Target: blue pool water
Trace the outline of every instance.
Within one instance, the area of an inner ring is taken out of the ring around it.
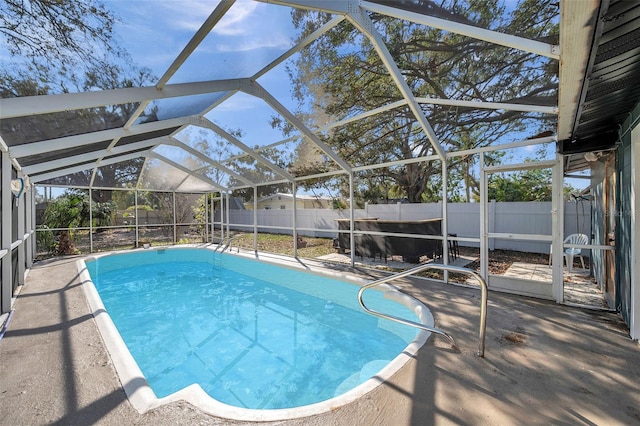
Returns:
[[[212,398],[233,406],[258,409],[290,408],[324,401],[347,391],[369,379],[394,358],[416,337],[416,329],[365,314],[357,303],[357,285],[322,276],[202,249],[172,249],[144,251],[103,257],[85,263],[104,305],[149,384],[158,397],[166,396],[197,382]],[[365,292],[365,303],[372,308],[415,321],[416,317],[407,307],[383,298],[380,292]]]

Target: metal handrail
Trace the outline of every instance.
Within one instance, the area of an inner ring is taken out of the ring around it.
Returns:
[[[230,248],[232,241],[242,236],[241,235],[240,233],[239,235],[235,235],[230,237],[226,237],[226,245],[222,248],[221,253]],[[218,244],[214,250],[215,251],[216,251],[222,246],[225,241],[225,239],[222,239]]]
[[[450,342],[453,349],[458,349],[454,339],[447,333],[439,329],[427,326],[423,324],[392,316],[368,308],[364,303],[363,298],[363,294],[366,289],[417,273],[428,269],[432,269],[459,272],[473,276],[480,283],[481,291],[481,309],[480,316],[479,347],[476,355],[484,358],[486,323],[486,315],[488,294],[488,290],[486,282],[481,276],[471,269],[449,265],[437,264],[425,264],[372,282],[361,287],[358,293],[358,300],[361,306],[367,313],[407,325],[415,327],[441,335],[447,338]]]

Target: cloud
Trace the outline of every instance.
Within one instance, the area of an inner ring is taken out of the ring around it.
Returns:
[[[260,5],[253,1],[244,0],[235,3],[213,29],[212,32],[221,35],[228,36],[241,35],[246,33],[251,26],[249,21],[252,19],[259,19],[259,16],[252,16],[254,12]]]
[[[242,93],[238,93],[228,99],[213,110],[212,109],[212,113],[219,112],[236,112],[242,110],[254,110],[265,106],[266,104],[260,99],[253,96],[247,95]]]
[[[184,0],[182,1],[158,2],[157,5],[160,9],[160,14],[172,28],[194,32],[198,30],[213,10],[211,1],[193,0]],[[156,2],[153,6],[156,7]]]
[[[281,34],[274,34],[274,37],[262,38],[252,38],[244,39],[238,43],[232,44],[222,43],[216,44],[216,50],[219,52],[243,52],[255,50],[263,48],[270,48],[287,49],[292,46],[289,38]]]

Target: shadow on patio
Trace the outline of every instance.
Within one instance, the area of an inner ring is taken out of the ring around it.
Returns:
[[[627,328],[615,313],[593,311],[558,305],[553,302],[490,292],[485,359],[474,356],[478,346],[479,293],[476,289],[437,283],[422,279],[407,279],[397,282],[405,291],[417,297],[431,309],[438,327],[452,334],[460,347],[460,352],[453,351],[444,339],[432,337],[413,360],[390,380],[355,402],[314,417],[273,423],[283,425],[351,425],[500,424],[632,424],[640,421],[640,349],[629,337]],[[35,264],[15,305],[15,315],[0,345],[0,416],[5,424],[127,424],[144,425],[201,424],[246,424],[210,416],[183,402],[170,404],[140,415],[129,404],[93,321],[78,279],[74,258]],[[308,264],[321,262],[301,260]]]

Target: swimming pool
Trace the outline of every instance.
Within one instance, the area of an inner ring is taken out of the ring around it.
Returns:
[[[127,358],[123,370],[134,377],[124,378],[114,358],[123,385],[134,383],[127,392],[135,407],[142,412],[167,400],[186,399],[213,414],[245,420],[260,418],[292,418],[323,411],[362,395],[406,362],[408,358],[428,337],[428,333],[365,314],[359,307],[357,300],[358,285],[343,280],[205,249],[174,248],[141,251],[90,258],[81,266],[90,302],[97,319],[106,321],[107,334],[123,342],[127,349],[109,350],[112,356]],[[432,325],[433,321],[427,309],[388,287],[386,293],[374,291],[366,298],[367,305],[394,315]],[[136,394],[146,396],[136,405]]]

